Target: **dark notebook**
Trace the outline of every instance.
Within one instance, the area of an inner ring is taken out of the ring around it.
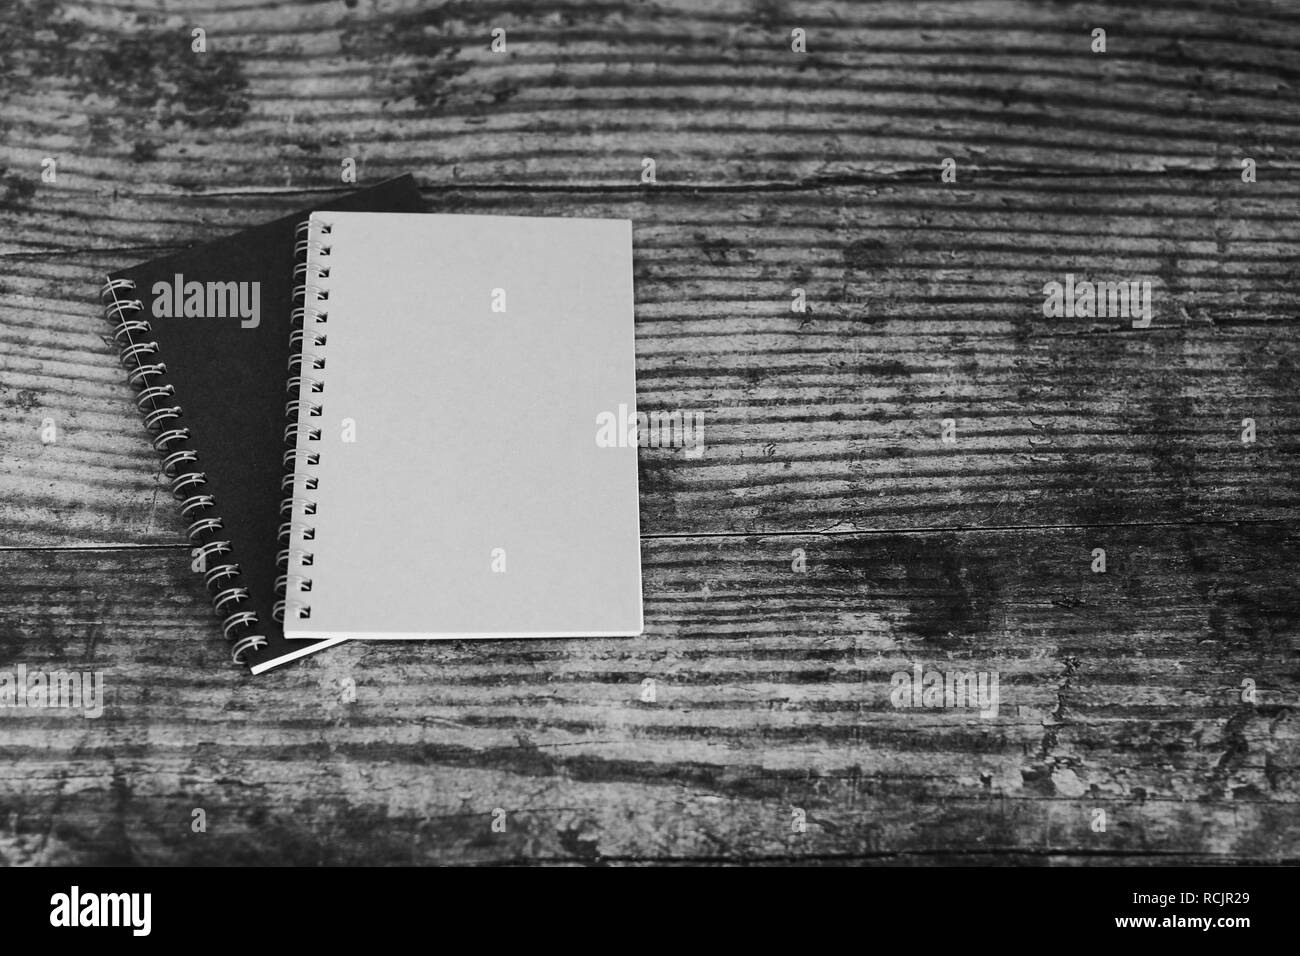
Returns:
[[[163,475],[180,507],[192,546],[192,567],[201,574],[235,659],[257,673],[330,646],[340,640],[288,641],[273,613],[283,532],[290,517],[281,507],[293,490],[283,485],[294,464],[286,458],[285,418],[292,332],[294,328],[295,230],[312,213],[310,209],[110,275],[100,295],[114,340],[150,437],[162,460]],[[340,198],[323,198],[315,208],[351,211],[418,212],[423,207],[413,178],[407,175]]]

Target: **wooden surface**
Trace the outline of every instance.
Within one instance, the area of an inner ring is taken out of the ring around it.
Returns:
[[[0,665],[104,671],[109,705],[98,721],[54,711],[0,711],[0,861],[7,863],[313,863],[780,861],[1021,863],[1300,862],[1296,640],[1300,625],[1297,439],[1300,12],[1285,3],[1144,4],[1140,10],[1062,3],[475,3],[93,4],[17,1],[0,7]],[[707,451],[641,450],[646,635],[638,639],[345,646],[255,680],[230,665],[94,301],[99,277],[108,270],[272,217],[333,194],[342,157],[357,157],[361,184],[411,170],[438,211],[627,217],[635,221],[639,406],[704,412]],[[1156,317],[1148,330],[1110,319],[1043,319],[1041,287],[1067,274],[1153,281]],[[1000,714],[893,708],[889,674],[916,664],[1000,674]],[[791,28],[808,30],[808,54],[790,52]],[[488,52],[493,27],[507,29],[507,54]],[[809,313],[790,313],[792,288],[807,289]],[[209,53],[190,52],[191,27],[206,29]],[[939,182],[944,157],[958,160],[958,182]],[[1088,50],[1096,26],[1109,31],[1105,55]],[[1240,181],[1244,156],[1258,162],[1258,183]],[[656,159],[657,183],[640,182],[642,158]],[[1256,419],[1257,443],[1241,443],[1241,419]],[[40,181],[44,157],[57,159],[57,183]],[[939,441],[943,418],[957,421],[957,442]],[[1107,549],[1107,573],[1089,569],[1096,547]]]

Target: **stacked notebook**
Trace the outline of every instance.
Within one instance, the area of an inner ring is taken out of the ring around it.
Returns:
[[[639,634],[642,630],[636,440],[597,441],[600,423],[635,404],[631,230],[628,221],[424,215],[413,180],[403,177],[245,232],[110,275],[101,295],[119,354],[192,543],[191,563],[202,577],[235,660],[261,672],[348,639],[455,639]]]

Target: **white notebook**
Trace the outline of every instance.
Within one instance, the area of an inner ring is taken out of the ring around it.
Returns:
[[[631,225],[628,221],[318,211],[299,229],[300,363],[290,384],[285,515],[281,614],[290,639],[555,637],[640,634],[643,628],[640,571],[637,442],[634,423],[610,442],[609,421],[636,421]]]

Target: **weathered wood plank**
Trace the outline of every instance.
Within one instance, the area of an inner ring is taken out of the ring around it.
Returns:
[[[1300,489],[1294,472],[1300,397],[1295,390],[1297,289],[1285,276],[1300,243],[1285,213],[1300,217],[1300,194],[1280,191],[1268,208],[1253,201],[1229,210],[1222,194],[1198,195],[1186,180],[1179,198],[1094,183],[996,188],[960,196],[934,186],[901,184],[885,190],[838,188],[790,194],[776,207],[770,197],[523,195],[488,191],[445,197],[448,210],[630,216],[636,221],[639,405],[643,410],[701,412],[705,421],[705,450],[642,449],[643,528],[649,534],[1114,523],[1148,521],[1277,519],[1294,515]],[[98,273],[132,256],[119,251],[0,259],[0,543],[33,545],[175,541],[178,519],[164,494],[93,303]],[[1132,330],[1124,319],[1044,319],[1042,285],[1069,273],[1101,279],[1153,278],[1152,328]],[[156,221],[175,200],[122,202]],[[263,217],[304,199],[243,202]],[[811,312],[791,313],[791,288],[806,288]],[[171,238],[202,236],[174,214]],[[180,202],[204,219],[218,200]],[[1241,443],[1242,419],[1257,423],[1257,443]],[[944,418],[957,422],[956,443],[940,441]],[[41,441],[47,418],[59,428],[59,442]],[[1166,203],[1167,216],[1153,225],[1151,208]]]
[[[8,40],[0,42],[0,91],[13,176],[26,183],[46,154],[63,154],[69,176],[93,180],[104,194],[134,183],[218,188],[302,184],[336,176],[341,156],[358,155],[370,175],[413,166],[436,182],[635,183],[645,156],[656,157],[660,182],[689,184],[787,182],[924,170],[933,176],[942,157],[954,156],[968,173],[1042,168],[1157,173],[1179,169],[1216,170],[1235,178],[1243,155],[1274,169],[1295,170],[1300,114],[1292,91],[1300,72],[1300,20],[1285,2],[1081,6],[1019,2],[879,4],[750,2],[629,4],[551,2],[330,4],[192,5],[183,14],[162,4],[14,1],[6,12]],[[191,53],[190,29],[207,29],[208,53]],[[1091,53],[1091,29],[1109,30],[1107,53]],[[792,28],[808,31],[808,54],[791,53]],[[507,30],[506,53],[489,51],[491,30]]]
[[[1296,836],[1296,314],[1299,15],[1287,4],[1110,5],[667,3],[272,4],[239,7],[13,2],[0,9],[0,545],[0,668],[103,669],[110,693],[104,718],[0,709],[0,862],[347,863],[672,860],[1300,862]],[[343,155],[359,158],[363,182],[414,170],[441,211],[631,217],[636,223],[640,407],[705,413],[706,452],[641,451],[647,635],[622,640],[346,646],[255,682],[231,667],[179,541],[179,528],[91,305],[103,270],[329,198]],[[1157,316],[1147,331],[1112,320],[1043,319],[1041,287],[1065,274],[1153,281]],[[889,675],[914,663],[1000,674],[1000,714],[894,709]],[[208,29],[210,54],[189,52],[192,25]],[[789,53],[791,27],[808,29],[809,55]],[[486,50],[493,26],[508,29],[508,55]],[[1107,54],[1087,51],[1092,27],[1109,30]],[[936,181],[944,156],[959,161],[957,184]],[[1241,157],[1259,161],[1259,183],[1240,182]],[[58,182],[39,182],[43,157],[58,157]],[[792,288],[807,289],[810,312],[789,312]],[[1259,442],[1240,444],[1243,417],[1257,419]],[[657,159],[657,184],[639,183],[644,156]],[[937,441],[944,417],[958,421],[957,443]],[[1094,547],[1108,550],[1107,574],[1088,570]],[[190,831],[193,808],[209,812],[208,833]],[[509,814],[505,834],[488,827],[495,807]],[[793,808],[807,811],[807,833],[791,832]],[[791,571],[794,548],[806,550],[807,573]],[[644,678],[656,680],[656,702],[639,700]]]
[[[0,846],[11,861],[354,862],[807,857],[952,858],[1132,854],[1296,860],[1297,755],[1295,644],[1300,613],[1292,592],[1300,541],[1293,529],[1205,527],[656,539],[644,543],[647,635],[631,639],[347,645],[258,680],[216,663],[225,653],[181,549],[0,551],[0,668],[103,670],[109,703],[98,721],[61,711],[1,710],[0,815],[13,814]],[[912,667],[999,672],[1001,702],[996,718],[968,710],[911,710],[892,707],[890,675]],[[191,808],[208,810],[209,834],[189,832]],[[1090,572],[1092,547],[1108,548],[1108,573]],[[495,807],[511,814],[507,835],[489,831]],[[808,833],[791,832],[791,807],[808,812]],[[1107,809],[1106,833],[1089,829],[1094,808]],[[1241,702],[1242,679],[1256,681],[1258,702]],[[791,570],[793,548],[805,549],[807,572]],[[643,679],[656,680],[655,703],[641,701]],[[356,702],[342,702],[343,681],[355,681]]]

